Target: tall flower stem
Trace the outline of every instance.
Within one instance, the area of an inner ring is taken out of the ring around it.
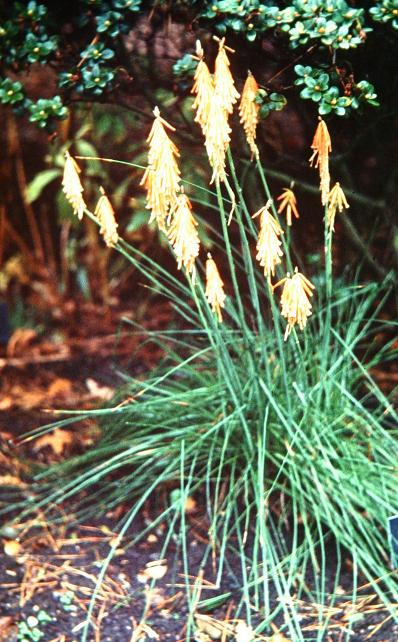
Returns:
[[[329,355],[330,349],[331,328],[332,310],[333,282],[332,255],[332,241],[333,231],[332,227],[329,223],[328,214],[328,207],[326,204],[324,212],[324,243],[325,265],[325,288],[326,300],[325,317],[323,358],[327,361]]]

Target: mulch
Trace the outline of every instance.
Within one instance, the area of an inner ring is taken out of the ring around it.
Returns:
[[[198,498],[196,509],[186,517],[191,529],[188,539],[189,576],[184,568],[177,540],[172,539],[165,554],[162,549],[168,525],[161,522],[132,545],[137,535],[156,518],[156,502],[155,498],[142,511],[121,542],[117,540],[117,525],[124,507],[94,519],[74,523],[70,506],[57,506],[52,514],[59,518],[55,524],[38,511],[35,520],[23,524],[0,517],[0,642],[16,642],[20,623],[33,623],[43,609],[52,619],[38,626],[42,642],[79,642],[87,615],[87,610],[102,564],[117,542],[115,553],[106,571],[93,612],[87,641],[92,642],[135,642],[147,640],[185,640],[187,635],[198,642],[235,640],[237,623],[232,620],[240,598],[239,583],[241,576],[240,562],[231,555],[220,587],[216,585],[211,560],[201,569],[201,561],[207,545],[206,530],[196,528],[201,519],[205,522],[205,509]],[[46,360],[43,351],[37,350],[9,357],[0,355],[1,381],[0,418],[0,475],[24,478],[23,460],[51,461],[58,456],[46,448],[34,452],[30,443],[17,445],[22,434],[54,419],[51,408],[92,408],[102,404],[107,392],[118,385],[118,370],[131,368],[131,353],[136,350],[137,338],[120,340],[116,344],[94,336],[68,345],[68,354]],[[329,629],[322,639],[326,642],[397,642],[398,627],[376,595],[372,593],[364,580],[355,607],[347,597],[352,590],[349,561],[341,579],[341,598],[330,611]],[[303,640],[318,640],[318,609],[313,603],[297,604],[302,617]],[[282,621],[277,620],[275,629],[263,633],[255,639],[274,642],[291,642]],[[200,612],[200,601],[226,592],[230,592],[229,598],[212,612]],[[187,585],[195,594],[198,605],[193,627],[188,630]],[[139,362],[141,368],[148,368],[159,356],[146,345],[147,354]],[[328,586],[333,587],[334,564],[332,554],[329,558]],[[261,621],[261,613],[252,608],[254,626]],[[22,457],[22,471],[16,456]],[[245,620],[243,609],[238,618]],[[28,485],[22,492],[29,493]]]

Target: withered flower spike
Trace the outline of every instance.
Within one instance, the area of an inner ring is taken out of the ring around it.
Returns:
[[[84,211],[86,207],[82,194],[84,190],[79,177],[81,170],[73,157],[66,150],[65,155],[65,163],[62,184],[66,198],[72,207],[74,212],[81,221]]]
[[[108,247],[113,247],[119,241],[119,236],[117,231],[118,225],[115,219],[115,215],[114,210],[103,188],[99,188],[102,194],[98,201],[94,214],[98,219],[100,223],[100,232],[103,237],[105,242]]]
[[[323,205],[327,204],[330,187],[329,154],[332,151],[330,135],[326,124],[324,120],[320,118],[311,146],[313,152],[309,160],[311,167],[315,161],[315,167],[319,167],[320,181],[321,201]]]
[[[219,322],[222,322],[222,314],[221,310],[225,305],[225,300],[226,296],[224,290],[224,285],[219,273],[218,269],[209,252],[206,264],[206,284],[205,295],[212,309],[217,315]]]
[[[239,108],[240,122],[243,126],[246,136],[247,141],[253,157],[258,158],[259,152],[255,142],[256,136],[256,129],[259,121],[258,117],[260,106],[255,100],[258,89],[258,84],[249,70],[243,89]]]
[[[289,188],[283,188],[281,195],[277,197],[277,200],[281,202],[278,208],[278,214],[281,214],[285,209],[286,211],[287,225],[290,226],[292,225],[292,212],[296,218],[299,218],[299,213],[297,207],[297,201],[294,192]]]

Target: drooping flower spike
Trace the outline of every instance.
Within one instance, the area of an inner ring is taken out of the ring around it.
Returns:
[[[72,207],[74,212],[81,221],[84,211],[86,207],[82,194],[84,190],[79,177],[81,170],[73,157],[66,150],[65,155],[65,161],[62,184],[66,198]]]
[[[196,95],[192,108],[196,111],[195,122],[199,123],[202,129],[203,134],[206,136],[206,131],[210,121],[209,115],[211,102],[214,94],[214,81],[206,63],[204,62],[203,57],[204,53],[199,39],[196,44],[196,54],[199,60],[194,77],[194,83],[191,92]]]
[[[267,203],[251,217],[255,218],[260,215],[260,230],[256,247],[257,251],[256,258],[264,269],[264,275],[268,278],[275,275],[275,266],[280,263],[283,255],[281,248],[282,243],[279,237],[284,233],[281,227],[274,217],[270,214],[269,209],[272,203],[271,198]]]
[[[330,230],[334,231],[334,225],[335,217],[337,212],[342,213],[344,209],[348,209],[349,207],[346,197],[341,187],[339,182],[336,182],[330,192],[328,196],[327,219],[327,223]]]
[[[221,278],[217,267],[209,252],[208,252],[206,264],[206,284],[205,295],[212,309],[217,315],[219,321],[222,322],[222,315],[221,308],[224,308],[226,296],[224,290],[224,284]]]
[[[257,158],[259,154],[257,146],[255,142],[256,136],[256,130],[259,119],[258,117],[260,106],[255,100],[257,92],[259,88],[255,78],[249,70],[242,93],[239,108],[240,122],[243,126],[246,136],[247,141],[253,157]]]
[[[287,225],[290,226],[292,225],[292,212],[296,218],[299,218],[299,213],[297,207],[297,201],[294,193],[292,189],[288,188],[283,188],[281,195],[277,197],[277,201],[281,201],[277,211],[279,215],[286,210]]]
[[[170,208],[175,205],[177,195],[180,190],[180,171],[176,159],[179,155],[179,150],[169,137],[165,128],[175,131],[174,127],[161,117],[159,109],[155,107],[153,111],[155,118],[147,140],[149,144],[148,164],[140,184],[147,189],[147,209],[151,210],[150,222],[156,219],[159,229],[166,230],[166,221]]]
[[[114,247],[119,240],[119,236],[117,231],[118,225],[115,218],[115,212],[108,198],[105,193],[104,189],[100,187],[101,195],[96,206],[94,214],[98,219],[100,223],[100,233],[103,237],[105,242],[108,247]]]
[[[273,289],[283,284],[283,289],[281,297],[281,313],[283,317],[287,319],[288,323],[285,331],[284,340],[286,341],[291,332],[292,328],[297,324],[302,331],[305,328],[308,318],[312,313],[312,306],[310,302],[309,297],[313,296],[313,291],[315,287],[302,273],[298,272],[297,266],[292,277],[288,272],[287,276],[276,284]]]
[[[330,188],[329,155],[332,149],[330,135],[326,124],[324,120],[320,118],[311,146],[313,152],[309,160],[311,167],[315,161],[315,167],[319,168],[320,180],[321,201],[323,205],[327,205]]]
[[[177,259],[178,269],[185,268],[188,273],[193,273],[195,260],[199,253],[200,244],[199,237],[197,230],[198,223],[192,214],[192,206],[187,196],[182,192],[177,198],[175,207],[171,213],[171,223],[167,232],[169,240],[174,250]]]

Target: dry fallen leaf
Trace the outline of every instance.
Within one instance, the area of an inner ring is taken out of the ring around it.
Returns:
[[[13,616],[0,616],[0,642],[11,642],[14,638],[16,641],[17,628],[15,624]]]
[[[40,450],[48,445],[52,449],[53,453],[59,456],[62,454],[65,447],[71,445],[73,441],[73,432],[67,431],[60,429],[56,429],[51,433],[44,435],[37,439],[33,447],[34,451]]]
[[[148,563],[145,567],[141,572],[137,574],[137,578],[140,583],[147,583],[148,579],[152,579],[157,580],[162,578],[166,574],[167,570],[167,566],[164,560],[157,560]]]
[[[14,475],[8,474],[4,475],[0,475],[0,486],[16,486],[21,488],[26,487],[26,484],[18,477]]]
[[[28,346],[37,338],[37,333],[33,329],[29,328],[17,328],[13,333],[10,338],[7,345],[7,357],[12,357],[23,354],[27,351]]]
[[[95,380],[91,378],[87,378],[85,382],[90,395],[95,398],[101,399],[104,401],[110,401],[115,393],[113,389],[107,386],[102,386]]]
[[[58,397],[64,398],[69,396],[72,392],[72,383],[69,379],[63,378],[57,378],[50,384],[47,391],[47,395],[52,399]]]
[[[253,629],[243,620],[239,620],[235,626],[235,638],[236,642],[252,642],[255,637],[255,633]]]
[[[18,541],[14,540],[4,540],[3,543],[3,549],[5,554],[9,556],[14,557],[18,556],[21,552],[21,545]]]

